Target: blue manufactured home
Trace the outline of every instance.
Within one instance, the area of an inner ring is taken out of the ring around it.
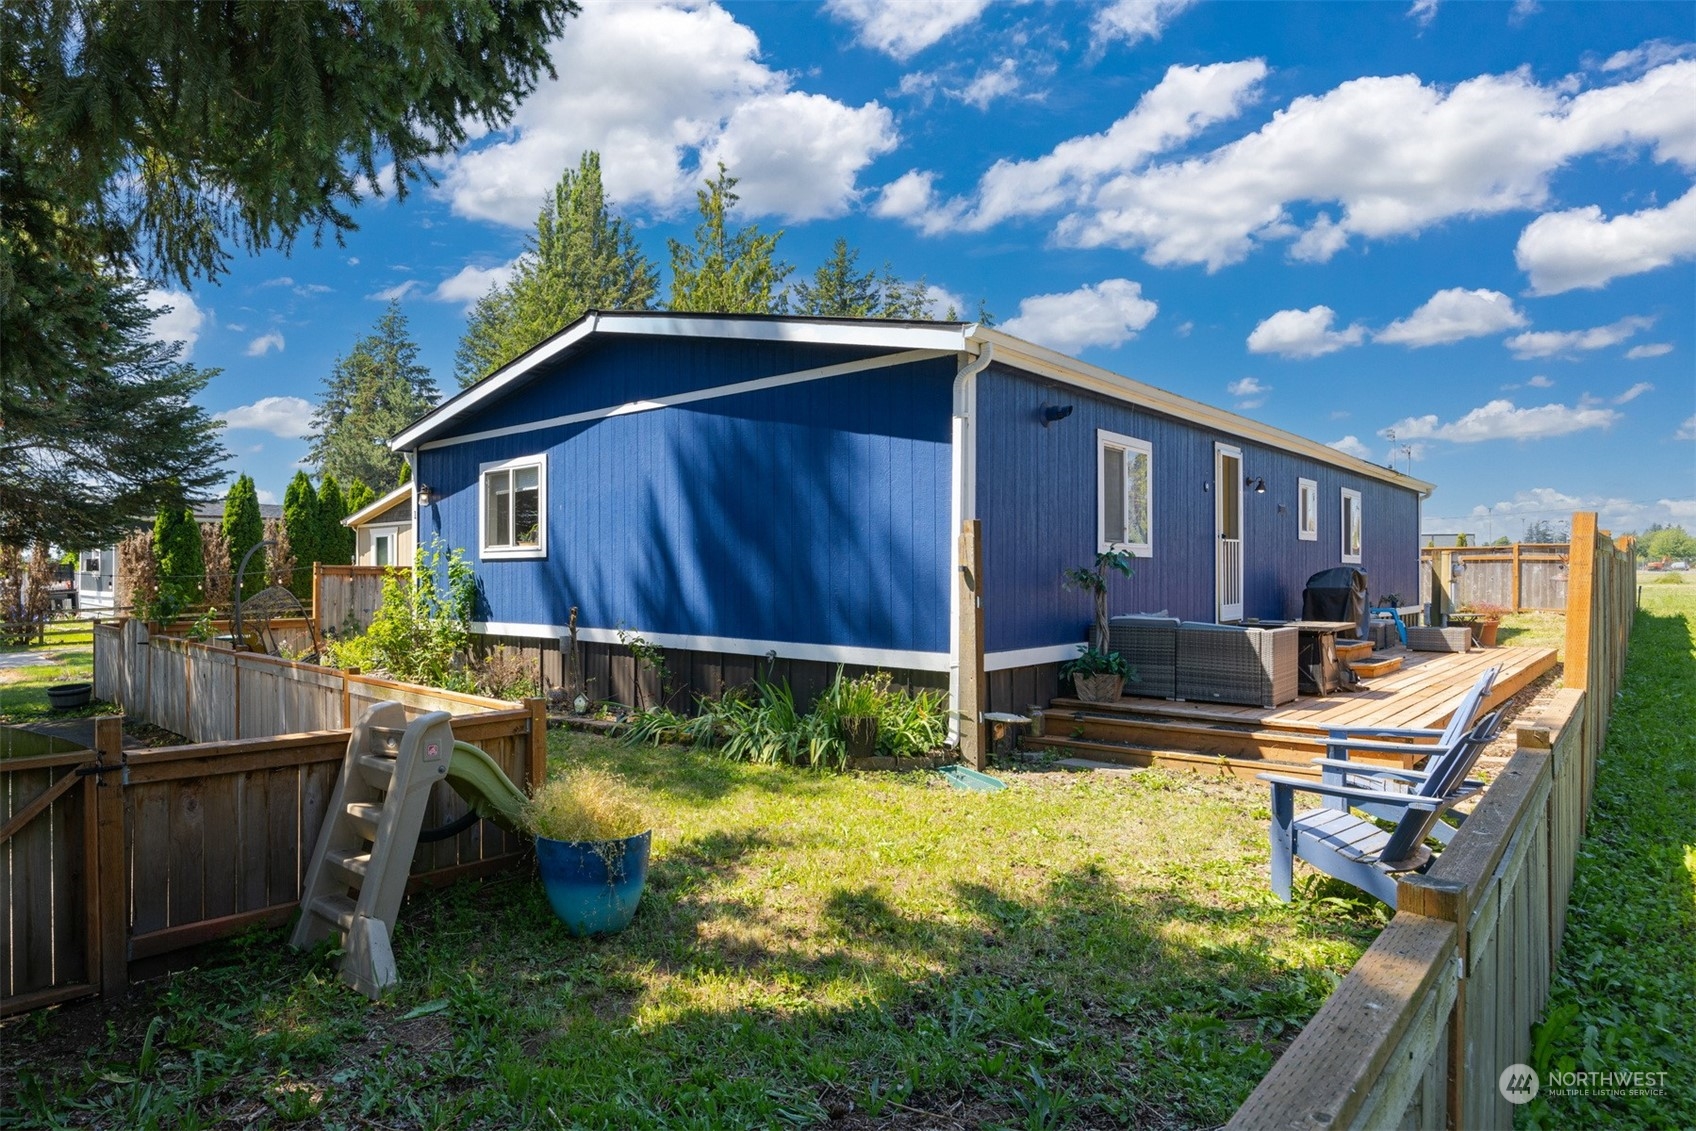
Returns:
[[[559,642],[574,606],[585,648],[614,651],[623,629],[667,649],[671,670],[706,693],[781,663],[804,686],[840,664],[885,668],[940,687],[960,668],[957,534],[968,519],[981,524],[983,645],[990,709],[1018,708],[1056,694],[1055,666],[1074,655],[1092,616],[1088,596],[1061,589],[1062,571],[1114,546],[1137,556],[1135,577],[1112,581],[1112,612],[1165,611],[1191,621],[1299,616],[1304,580],[1325,567],[1357,562],[1369,575],[1372,594],[1417,594],[1419,507],[1431,486],[1278,429],[1128,379],[974,323],[593,312],[416,422],[392,442],[412,462],[419,546],[438,534],[474,564],[481,591],[476,629],[492,637]]]

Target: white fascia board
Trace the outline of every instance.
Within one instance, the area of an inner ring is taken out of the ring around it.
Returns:
[[[424,442],[420,449],[434,449],[509,435],[514,435],[574,424],[651,411],[707,400],[717,399],[784,386],[929,360],[946,355],[932,350],[915,349],[787,373],[646,400],[631,402]]]
[[[1052,663],[1061,663],[1076,659],[1084,647],[1082,642],[985,653],[985,671],[991,672]]]
[[[966,348],[966,328],[957,323],[921,324],[880,324],[876,322],[844,322],[725,317],[668,317],[637,313],[602,313],[595,328],[597,333],[734,340],[770,341],[896,349],[923,349],[957,353]]]
[[[997,360],[1020,369],[1229,434],[1242,439],[1251,440],[1429,496],[1435,485],[1362,460],[1310,439],[1123,376],[982,326],[969,328],[971,338],[996,344]]]
[[[947,671],[948,653],[886,649],[653,632],[624,629],[625,638],[639,637],[659,647],[704,652],[716,652],[763,657],[775,651],[777,658],[925,671]],[[535,639],[566,638],[570,630],[565,625],[488,621],[472,621],[471,630],[481,634]],[[578,640],[592,643],[615,644],[623,643],[618,629],[579,626],[577,630]]]
[[[398,452],[418,447],[420,440],[452,420],[497,397],[536,367],[569,349],[594,332],[598,315],[590,313],[552,338],[511,362],[423,417],[390,441],[389,448]]]
[[[393,505],[412,492],[414,483],[409,482],[401,485],[357,511],[340,520],[342,525],[354,528],[371,516]]]

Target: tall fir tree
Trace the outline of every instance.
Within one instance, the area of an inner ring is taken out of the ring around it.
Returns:
[[[318,495],[319,531],[320,545],[326,564],[347,565],[353,562],[357,533],[341,523],[351,512],[335,475],[326,474],[321,482]]]
[[[396,481],[403,458],[388,448],[388,440],[434,406],[439,392],[427,368],[418,362],[419,350],[397,301],[392,302],[368,335],[358,340],[348,355],[338,359],[330,376],[325,379],[320,403],[313,415],[308,458],[322,474],[350,484],[356,481],[384,491]]]
[[[511,280],[490,290],[473,308],[456,355],[456,376],[461,386],[470,386],[591,310],[649,309],[658,290],[657,267],[641,253],[629,224],[613,213],[603,190],[599,154],[590,150],[581,156],[578,168],[565,170],[540,214]]]
[[[881,273],[858,270],[859,252],[839,237],[835,243],[831,257],[817,269],[811,282],[803,281],[794,285],[792,306],[796,313],[815,316],[922,320],[930,318],[927,286],[923,279],[909,284],[894,276],[887,262]]]
[[[294,561],[289,587],[302,601],[310,599],[312,587],[312,567],[315,562],[325,561],[317,493],[304,471],[298,471],[285,490],[283,506],[283,522]]]
[[[227,494],[221,527],[228,549],[232,574],[241,566],[243,556],[253,547],[264,539],[264,525],[254,481],[244,472],[237,479]],[[265,588],[265,550],[262,546],[254,553],[242,575],[241,596],[245,600]]]
[[[377,494],[372,488],[361,482],[354,482],[346,493],[346,504],[349,515],[354,514],[366,507],[377,498]]]
[[[768,314],[785,310],[784,281],[793,268],[773,258],[783,233],[761,234],[756,224],[730,231],[728,217],[740,198],[733,190],[738,182],[720,162],[717,177],[696,193],[701,222],[697,225],[692,245],[674,239],[669,241],[672,276],[669,308],[677,311]]]
[[[160,588],[185,604],[201,598],[205,571],[199,525],[192,509],[179,504],[163,506],[155,518],[152,546],[157,568]]]

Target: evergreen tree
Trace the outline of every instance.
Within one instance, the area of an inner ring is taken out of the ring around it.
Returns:
[[[858,271],[859,252],[839,237],[835,243],[831,257],[817,269],[811,283],[803,281],[795,285],[793,307],[797,313],[818,316],[925,320],[930,318],[927,286],[923,280],[909,284],[894,276],[887,262],[881,273]]]
[[[792,267],[773,259],[783,232],[763,236],[754,224],[730,232],[727,217],[740,198],[733,190],[737,182],[720,162],[717,177],[696,193],[702,222],[696,226],[693,245],[669,240],[672,274],[670,310],[731,313],[782,313],[786,300],[781,288]]]
[[[397,195],[426,173],[429,159],[458,150],[474,126],[498,128],[551,65],[548,47],[577,9],[572,0],[465,0],[451,5],[348,3],[343,0],[298,0],[285,4],[134,3],[123,0],[34,0],[0,5],[0,92],[7,118],[28,134],[27,143],[6,156],[4,180],[10,192],[15,169],[30,165],[58,179],[92,253],[103,260],[136,260],[177,281],[222,273],[233,245],[251,252],[274,246],[287,250],[302,231],[341,233],[354,227],[349,213],[388,167]]]
[[[241,566],[243,556],[264,538],[264,526],[254,481],[244,472],[237,478],[226,497],[221,529],[228,547],[232,573]],[[241,595],[245,600],[264,589],[266,551],[261,547],[249,560],[241,583]]]
[[[318,498],[310,480],[303,471],[298,471],[286,489],[283,504],[283,524],[294,560],[294,566],[289,583],[290,590],[303,601],[311,599],[313,563],[326,560],[322,543]]]
[[[185,604],[197,600],[201,595],[204,567],[200,529],[193,510],[178,504],[168,504],[159,510],[153,528],[152,549],[156,562],[160,588]]]
[[[377,497],[376,493],[366,484],[359,482],[354,482],[346,494],[346,505],[350,515],[356,513],[372,503]]]
[[[346,565],[353,562],[356,543],[356,532],[340,523],[351,512],[335,475],[326,474],[320,485],[318,499],[320,549],[326,555],[323,559],[327,564]]]
[[[584,152],[576,170],[566,169],[537,219],[535,234],[529,239],[510,282],[493,288],[474,306],[456,355],[456,376],[461,386],[469,386],[565,327],[589,310],[648,309],[658,289],[657,269],[640,251],[629,225],[611,212],[602,184],[599,153]]]
[[[347,356],[338,359],[330,376],[323,382],[323,395],[313,415],[308,458],[325,478],[334,477],[347,483],[362,482],[376,490],[395,482],[404,459],[388,448],[388,440],[434,406],[439,392],[427,368],[418,362],[418,349],[397,301],[391,303],[370,334],[358,340]]]

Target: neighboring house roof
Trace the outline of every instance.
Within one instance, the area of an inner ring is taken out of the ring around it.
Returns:
[[[401,485],[340,521],[344,526],[357,527],[369,520],[376,517],[402,500],[410,498],[413,488],[411,482]]]
[[[225,500],[221,499],[209,502],[193,504],[193,513],[197,522],[202,524],[219,522],[224,518]],[[262,519],[279,519],[283,517],[283,507],[278,504],[259,503],[259,509]]]
[[[914,360],[953,354],[977,356],[990,347],[995,362],[1312,459],[1429,495],[1434,485],[1347,454],[1305,437],[1123,376],[976,323],[804,317],[781,315],[703,314],[653,311],[591,312],[420,418],[390,441],[393,451],[412,451],[447,433],[454,422],[494,403],[527,380],[543,364],[568,355],[592,337],[626,335],[778,341],[868,347],[911,352]]]

